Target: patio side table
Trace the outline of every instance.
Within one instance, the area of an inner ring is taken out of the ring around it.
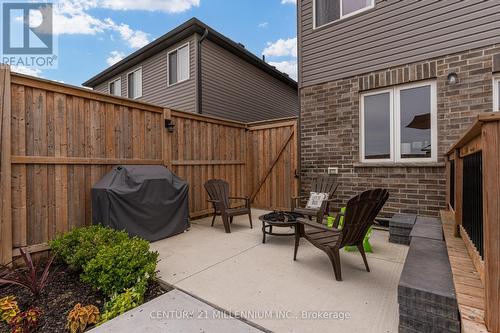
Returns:
[[[264,244],[266,241],[266,235],[281,236],[295,236],[295,229],[297,222],[297,218],[301,218],[304,216],[298,213],[292,212],[283,212],[277,211],[271,213],[259,216],[259,220],[263,221],[262,222],[263,242]],[[293,232],[289,233],[273,233],[273,227],[288,227],[293,229]]]

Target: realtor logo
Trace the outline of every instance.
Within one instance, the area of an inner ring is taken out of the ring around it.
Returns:
[[[54,51],[55,47],[53,29],[53,3],[37,3],[10,2],[2,4],[2,31],[1,35],[2,39],[2,62],[14,66],[19,66],[43,68],[54,68],[54,64],[57,58]]]

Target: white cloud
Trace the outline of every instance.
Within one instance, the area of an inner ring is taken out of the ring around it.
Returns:
[[[297,38],[291,38],[287,39],[280,39],[273,43],[269,42],[268,41],[267,46],[262,53],[267,56],[272,56],[279,57],[288,56],[297,57]]]
[[[63,34],[73,34],[94,35],[97,33],[103,33],[107,28],[103,21],[93,17],[84,12],[72,14],[65,13],[61,13],[56,11],[54,14],[54,33],[62,35]]]
[[[268,22],[261,22],[263,23],[259,23],[258,26],[260,28],[267,28],[269,24]]]
[[[118,62],[124,58],[125,56],[126,55],[122,52],[116,51],[111,51],[110,54],[106,60],[107,64],[110,66]]]
[[[292,4],[296,5],[296,0],[282,0],[281,3],[282,4]]]
[[[275,67],[282,72],[286,73],[292,78],[296,80],[297,80],[298,74],[298,68],[297,61],[293,60],[294,61],[269,62],[270,65]]]
[[[101,0],[97,1],[102,7],[117,10],[136,10],[159,11],[163,11],[169,13],[178,13],[186,11],[194,7],[198,7],[200,4],[200,0]]]
[[[117,24],[110,19],[106,19],[105,21],[108,27],[118,32],[123,40],[127,42],[131,48],[139,48],[144,46],[149,43],[148,34],[144,32],[139,30],[135,30],[131,29],[129,25],[125,24]]]
[[[37,68],[33,68],[24,66],[11,66],[11,71],[23,74],[32,76],[39,77],[42,72],[41,70]]]
[[[146,0],[142,1],[134,0],[61,0],[56,7],[54,13],[54,32],[57,34],[76,34],[93,35],[108,32],[117,32],[124,41],[132,48],[139,48],[149,43],[149,36],[146,32],[139,30],[133,30],[128,24],[116,22],[109,18],[104,19],[100,19],[89,14],[89,10],[100,8],[107,8],[115,10],[135,10],[162,11],[170,13],[179,13],[200,5],[200,0]]]

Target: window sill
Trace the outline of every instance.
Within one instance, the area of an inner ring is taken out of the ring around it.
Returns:
[[[181,81],[177,81],[176,83],[168,83],[167,81],[167,88],[176,86],[185,82],[189,81],[190,79],[190,77],[188,77],[188,78]]]
[[[374,168],[372,167],[381,168],[393,168],[416,167],[420,167],[425,168],[423,167],[432,168],[438,168],[445,167],[445,163],[439,162],[416,162],[400,163],[402,162],[396,163],[367,163],[369,162],[364,163],[358,162],[353,164],[354,169],[355,168]]]

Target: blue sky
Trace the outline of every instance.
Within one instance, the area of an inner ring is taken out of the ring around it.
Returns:
[[[58,70],[35,70],[23,68],[18,70],[42,77],[71,84],[78,85],[120,59],[193,17],[200,19],[221,33],[238,42],[242,43],[252,52],[260,56],[265,53],[269,62],[296,78],[296,6],[294,0],[65,0],[58,3],[54,18],[54,27],[58,35]]]

